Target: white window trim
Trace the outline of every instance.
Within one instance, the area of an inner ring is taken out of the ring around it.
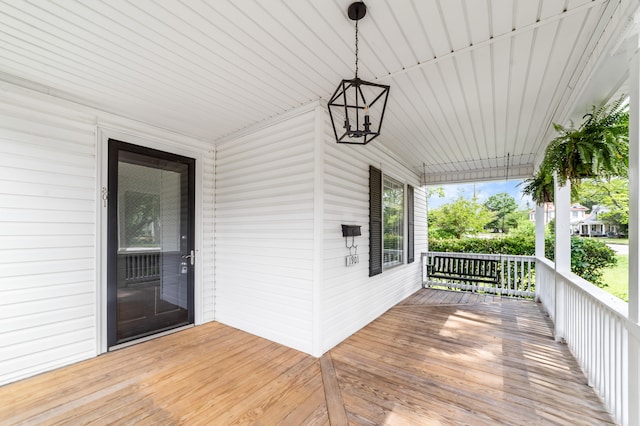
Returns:
[[[408,232],[407,209],[407,184],[401,180],[387,174],[382,171],[382,186],[381,197],[384,197],[384,183],[387,178],[402,186],[403,194],[403,199],[402,206],[403,210],[402,214],[403,218],[402,231],[402,260],[396,263],[388,264],[384,261],[384,240],[385,236],[384,227],[385,219],[384,198],[381,200],[382,204],[382,257],[383,255],[382,268],[382,272],[389,270],[405,265],[407,261],[407,236]]]

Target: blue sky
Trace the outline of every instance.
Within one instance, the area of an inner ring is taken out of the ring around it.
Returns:
[[[443,187],[446,196],[442,199],[437,196],[432,196],[429,200],[428,205],[430,209],[436,208],[457,198],[461,195],[465,198],[472,198],[474,191],[474,184],[476,195],[480,203],[484,203],[490,196],[500,193],[505,192],[512,196],[521,207],[526,208],[528,200],[530,206],[534,205],[529,197],[523,197],[518,186],[523,181],[519,180],[512,180],[506,181],[493,181],[461,184],[441,185],[436,185]]]

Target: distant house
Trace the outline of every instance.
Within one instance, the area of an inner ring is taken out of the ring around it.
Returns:
[[[615,225],[607,224],[599,219],[599,214],[610,211],[604,206],[594,205],[590,214],[588,208],[578,203],[573,203],[570,209],[570,221],[572,234],[593,237],[598,237],[605,236],[610,233],[617,234],[618,230]],[[547,224],[555,218],[555,211],[553,203],[544,203],[544,223]],[[529,220],[535,223],[535,210],[529,210]]]
[[[571,222],[572,232],[579,235],[595,237],[605,236],[610,233],[617,234],[618,232],[617,226],[605,223],[598,218],[601,213],[609,212],[610,210],[604,206],[594,205],[590,214],[582,218],[576,219],[573,218],[573,211]]]
[[[571,222],[584,220],[587,216],[588,208],[577,203],[571,204],[570,213],[570,218]],[[555,209],[553,203],[548,202],[544,204],[544,223],[547,224],[555,218]],[[535,209],[529,211],[529,220],[535,223]]]

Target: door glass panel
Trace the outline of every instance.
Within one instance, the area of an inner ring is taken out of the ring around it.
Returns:
[[[117,173],[117,207],[109,212],[117,218],[110,221],[111,235],[111,250],[116,252],[111,261],[116,261],[109,280],[110,299],[114,302],[110,308],[110,345],[118,344],[187,324],[192,323],[193,276],[191,260],[192,236],[192,212],[189,186],[193,173],[189,170],[192,164],[121,149],[117,150],[117,170],[109,170]]]

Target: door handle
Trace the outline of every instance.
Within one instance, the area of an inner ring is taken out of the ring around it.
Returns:
[[[194,266],[195,262],[195,252],[194,250],[190,250],[190,254],[188,255],[182,255],[181,258],[184,259],[190,259],[190,262],[191,266]]]

